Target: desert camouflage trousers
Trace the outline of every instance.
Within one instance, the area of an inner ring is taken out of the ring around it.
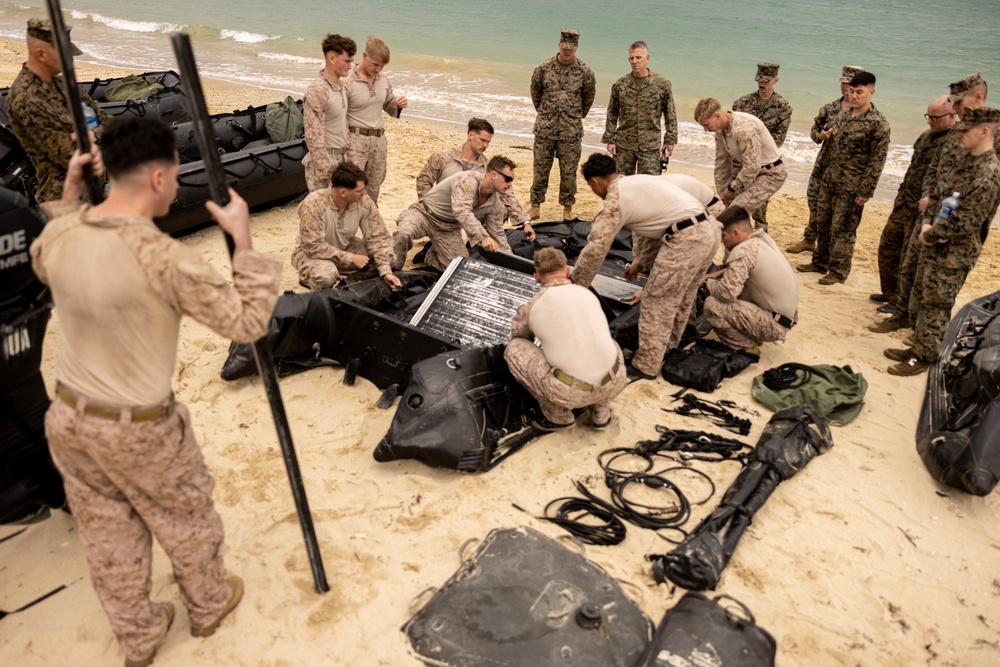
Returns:
[[[809,217],[806,227],[803,232],[804,239],[808,241],[815,242],[817,238],[815,220],[820,187],[811,176],[808,180],[807,193],[807,201]]]
[[[628,150],[616,145],[615,161],[618,173],[625,175],[642,174],[660,175],[662,172],[659,149],[640,151]]]
[[[352,273],[358,269],[352,262],[344,262],[334,259],[314,259],[307,257],[301,249],[296,249],[292,256],[292,264],[298,273],[300,281],[313,290],[325,289],[333,287],[340,282],[343,273]],[[364,239],[356,237],[349,242],[345,251],[350,253],[368,256],[369,252]]]
[[[900,271],[905,254],[919,211],[917,205],[909,206],[904,205],[893,209],[883,229],[878,246],[878,267],[881,293],[890,301],[895,300],[898,289]]]
[[[129,423],[88,416],[56,398],[45,416],[45,429],[53,459],[63,478],[67,497],[88,562],[93,585],[111,623],[112,628],[128,659],[137,659],[150,653],[166,632],[167,620],[163,606],[151,601],[152,536],[156,537],[168,556],[193,626],[205,626],[215,621],[233,593],[224,580],[222,521],[212,504],[213,479],[207,469],[193,433],[188,408],[178,403],[170,416],[157,420]]]
[[[446,224],[431,218],[422,211],[419,202],[402,212],[396,222],[397,230],[393,236],[394,259],[392,265],[394,271],[402,269],[407,255],[415,240],[429,237],[432,243],[425,257],[425,263],[440,271],[444,271],[455,258],[469,256],[459,223]],[[498,251],[508,253],[512,252],[502,227],[494,229],[489,225],[485,227],[487,234],[498,243]]]
[[[656,375],[660,372],[665,354],[679,344],[695,304],[698,290],[721,241],[720,225],[713,216],[708,219],[673,235],[664,241],[660,247],[643,290],[638,327],[639,347],[631,363],[645,374]]]
[[[387,138],[384,132],[380,137],[364,136],[360,135],[355,132],[349,132],[346,157],[348,161],[356,163],[358,167],[362,169],[368,178],[366,189],[370,198],[377,204],[382,184],[385,179],[387,171]]]
[[[546,419],[557,424],[566,424],[575,420],[572,409],[590,407],[592,421],[596,424],[605,424],[611,418],[610,403],[627,386],[627,376],[622,353],[618,349],[618,369],[609,382],[590,391],[569,385],[555,377],[553,368],[546,359],[542,350],[531,341],[523,338],[513,338],[507,345],[504,355],[512,374],[536,399]]]
[[[745,349],[763,342],[784,341],[789,330],[777,323],[771,313],[748,301],[740,300],[732,302],[724,302],[717,298],[710,296],[704,302],[704,314],[706,319],[712,326],[721,341],[732,348]]]
[[[767,169],[761,169],[755,178],[747,188],[736,195],[730,205],[737,205],[752,213],[765,206],[769,198],[782,187],[787,177],[787,167],[783,164]]]
[[[558,157],[560,173],[559,204],[563,206],[572,206],[576,203],[577,181],[577,170],[580,161],[582,148],[582,139],[578,138],[559,140],[544,139],[536,136],[534,140],[533,153],[533,182],[530,192],[530,203],[541,203],[545,201],[553,159]]]
[[[817,246],[813,253],[812,264],[841,279],[845,279],[850,275],[856,239],[856,232],[861,220],[864,206],[855,203],[856,194],[852,192],[838,191],[828,187],[821,186],[817,204],[817,214],[815,218],[817,235]]]
[[[307,186],[309,192],[330,187],[330,173],[321,173],[311,155],[307,153],[302,162]],[[335,166],[340,164],[344,159],[344,154],[340,154],[327,150]]]

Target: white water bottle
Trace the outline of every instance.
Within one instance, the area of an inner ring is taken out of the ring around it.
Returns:
[[[88,131],[94,132],[99,124],[99,122],[95,111],[85,103],[81,101],[81,105],[83,110],[83,114],[85,118]]]
[[[950,196],[941,201],[938,211],[936,215],[936,220],[939,219],[946,221],[960,204],[960,193],[956,191]]]

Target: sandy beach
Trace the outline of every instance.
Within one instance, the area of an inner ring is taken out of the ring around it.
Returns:
[[[678,388],[662,380],[633,382],[614,403],[614,424],[602,433],[582,425],[542,437],[487,474],[472,476],[411,462],[376,463],[371,452],[388,429],[395,409],[376,409],[380,391],[365,379],[346,387],[340,368],[323,368],[284,378],[281,385],[331,591],[316,595],[273,424],[258,378],[226,383],[218,377],[230,343],[190,319],[182,327],[174,391],[189,407],[207,463],[216,479],[215,502],[226,526],[226,566],[246,580],[245,600],[211,639],[192,639],[166,555],[156,546],[153,573],[154,599],[174,601],[180,612],[154,663],[159,666],[248,665],[283,667],[304,665],[419,666],[401,629],[427,591],[440,586],[460,567],[460,546],[497,528],[528,526],[556,538],[564,531],[536,518],[551,499],[572,494],[574,481],[583,480],[600,494],[598,453],[655,437],[654,425],[721,432],[706,422],[663,412]],[[973,498],[934,482],[917,456],[913,438],[927,377],[896,378],[887,374],[883,348],[900,346],[906,332],[876,335],[865,327],[878,317],[867,295],[879,291],[875,249],[889,206],[868,205],[860,230],[853,272],[846,284],[822,287],[814,274],[800,274],[799,322],[784,344],[764,344],[760,363],[727,381],[710,397],[730,399],[760,412],[746,441],[753,445],[771,413],[749,396],[752,376],[784,363],[849,365],[870,383],[864,408],[856,421],[833,429],[834,448],[779,488],[754,520],[716,590],[741,600],[778,642],[777,666],[991,666],[1000,664],[1000,494]],[[71,515],[55,510],[49,519],[0,544],[0,609],[12,610],[60,586],[67,588],[31,608],[0,620],[0,664],[21,667],[62,664],[117,665],[124,659],[92,587]],[[389,175],[382,189],[380,211],[392,230],[397,215],[415,200],[414,178],[431,152],[464,142],[464,132],[452,126],[389,119]],[[629,526],[625,542],[614,547],[587,547],[585,555],[613,575],[655,623],[684,591],[655,583],[644,555],[672,549],[657,533]],[[296,201],[255,215],[252,229],[256,248],[285,258],[282,289],[302,291],[289,259],[297,233]],[[770,232],[782,248],[799,239],[808,215],[803,193],[785,189],[771,201]],[[284,97],[273,91],[205,80],[211,112],[227,111]],[[995,232],[959,298],[958,306],[1000,288],[1000,253]],[[488,154],[505,154],[518,163],[515,193],[526,206],[531,178],[531,146],[497,137]],[[221,233],[212,227],[182,240],[227,274],[228,261]],[[700,465],[720,489],[707,505],[696,507],[688,529],[712,509],[740,468],[734,463]],[[0,41],[0,85],[11,84],[24,58],[24,44]],[[60,327],[57,311],[48,328],[42,369],[51,392]],[[587,220],[600,203],[581,180],[576,213]],[[558,177],[554,171],[543,220],[556,218]],[[120,72],[80,64],[80,80]],[[0,539],[24,527],[0,525]],[[692,173],[711,184],[710,172]],[[808,256],[788,256],[794,265]]]

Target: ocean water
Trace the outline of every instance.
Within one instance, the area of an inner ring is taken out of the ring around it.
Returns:
[[[818,107],[839,96],[840,67],[862,65],[877,75],[875,103],[891,122],[893,142],[876,198],[890,201],[909,162],[912,142],[926,127],[922,116],[932,98],[947,92],[947,84],[975,71],[1000,86],[1000,21],[995,0],[843,0],[837,4],[816,0],[633,0],[625,4],[594,0],[511,1],[494,5],[452,0],[373,0],[351,5],[309,0],[248,3],[216,0],[173,0],[157,3],[110,0],[64,0],[63,8],[84,61],[154,70],[176,67],[167,34],[180,29],[190,32],[201,74],[301,94],[322,65],[321,40],[330,31],[353,37],[361,50],[367,34],[376,34],[390,45],[393,57],[387,71],[395,88],[411,102],[404,115],[463,124],[472,115],[488,117],[502,134],[529,139],[535,115],[527,91],[533,67],[556,53],[560,28],[572,28],[582,32],[578,56],[596,72],[598,91],[594,107],[585,122],[586,144],[599,147],[611,84],[628,71],[627,46],[638,38],[650,44],[651,68],[672,80],[680,125],[680,141],[675,160],[709,168],[713,158],[713,139],[691,119],[696,100],[712,95],[726,104],[756,88],[753,79],[759,60],[780,63],[778,91],[790,101],[794,110],[791,130],[782,151],[793,183],[804,184],[817,150],[807,133]],[[0,37],[21,40],[27,18],[46,15],[41,0],[0,1]]]

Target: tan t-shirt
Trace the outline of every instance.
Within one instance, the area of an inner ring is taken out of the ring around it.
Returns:
[[[234,287],[191,249],[161,232],[149,219],[133,216],[95,216],[86,208],[50,221],[31,247],[32,265],[41,280],[50,287],[61,321],[60,349],[55,373],[57,381],[92,400],[116,406],[147,406],[163,403],[171,394],[180,318],[186,313],[224,336],[238,342],[252,342],[264,335],[280,289],[281,259],[239,249],[233,257]]]

